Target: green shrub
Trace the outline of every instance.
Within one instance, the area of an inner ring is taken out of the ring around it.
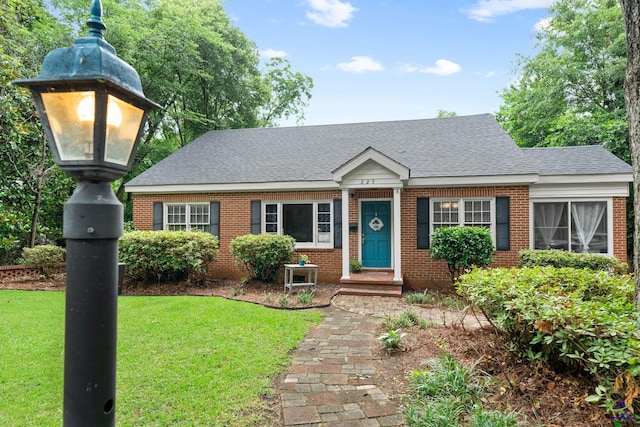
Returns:
[[[519,267],[540,267],[547,266],[559,268],[571,267],[574,268],[605,271],[620,274],[626,274],[628,271],[628,265],[613,257],[599,254],[575,253],[559,250],[524,250],[519,253]]]
[[[350,272],[355,273],[360,273],[362,270],[362,264],[357,260],[350,260],[349,263]]]
[[[169,231],[132,231],[124,234],[119,243],[119,259],[126,264],[126,270],[128,275],[138,280],[159,282],[176,281],[186,279],[191,279],[194,274],[206,273],[210,263],[216,259],[218,252],[218,238],[210,234],[201,232]]]
[[[66,251],[64,248],[53,245],[42,245],[31,248],[25,247],[22,251],[22,261],[24,265],[28,267],[37,268],[40,273],[46,277],[50,277],[57,266],[65,260]]]
[[[506,333],[510,339],[513,348],[521,357],[532,360],[543,360],[554,366],[564,366],[589,372],[605,390],[611,390],[616,378],[631,373],[637,377],[640,373],[640,344],[639,319],[634,307],[634,286],[631,276],[620,276],[605,272],[571,268],[539,267],[535,268],[476,270],[462,276],[457,285],[458,291],[474,305],[482,310],[494,325]]]
[[[458,227],[442,227],[437,229],[431,236],[431,241],[430,256],[435,260],[442,260],[446,261],[452,281],[455,282],[459,276],[466,269],[473,266],[482,267],[489,265],[492,260],[494,250],[490,230],[483,227],[474,227],[460,226]]]
[[[291,261],[294,256],[294,250],[295,241],[293,237],[267,234],[257,235],[250,234],[236,237],[231,243],[231,252],[237,263],[248,271],[252,278],[266,282],[273,282],[277,277],[284,264]]]

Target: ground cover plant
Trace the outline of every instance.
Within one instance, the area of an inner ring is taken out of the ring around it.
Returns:
[[[494,410],[485,410],[482,406],[482,397],[490,390],[489,376],[471,367],[465,368],[449,354],[445,354],[437,359],[426,360],[426,369],[416,370],[410,375],[410,385],[413,397],[406,407],[405,412],[409,426],[415,426],[454,427],[464,425],[472,427],[488,426],[495,427],[514,427],[526,425],[516,413],[505,413]]]
[[[276,393],[272,387],[274,376],[287,367],[290,360],[289,352],[302,340],[308,328],[320,322],[321,314],[317,310],[290,311],[269,309],[256,305],[216,298],[188,297],[136,297],[119,298],[117,390],[116,420],[118,425],[224,426],[279,425],[279,418],[275,420],[260,397]],[[64,314],[64,292],[33,292],[4,290],[0,294],[0,348],[4,349],[0,362],[0,426],[59,426],[61,421]]]

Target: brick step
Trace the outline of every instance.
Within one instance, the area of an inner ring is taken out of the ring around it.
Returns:
[[[401,297],[402,295],[402,285],[383,285],[361,284],[349,283],[351,284],[342,284],[342,285],[338,293],[342,295],[378,296]]]

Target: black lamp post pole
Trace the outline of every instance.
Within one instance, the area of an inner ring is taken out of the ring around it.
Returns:
[[[67,243],[67,267],[63,423],[63,427],[111,427],[115,425],[115,382],[116,370],[117,322],[118,238],[123,234],[123,209],[108,182],[80,181],[72,196],[64,205],[63,233]]]
[[[161,106],[144,97],[139,76],[131,66],[116,56],[115,49],[103,39],[102,6],[100,0],[91,0],[88,37],[78,38],[70,48],[59,48],[48,53],[43,62],[41,73],[35,78],[13,80],[13,84],[30,88],[55,162],[70,176],[79,181],[74,193],[64,206],[63,233],[67,243],[67,262],[63,417],[63,427],[113,427],[115,422],[118,274],[118,239],[123,235],[123,208],[113,192],[110,182],[120,178],[130,170],[149,112]]]

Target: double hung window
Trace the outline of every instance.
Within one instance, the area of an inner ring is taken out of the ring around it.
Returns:
[[[438,199],[433,201],[432,210],[433,214],[432,221],[432,232],[441,227],[466,226],[476,226],[488,228],[493,231],[493,199]]]
[[[533,235],[534,249],[559,249],[573,252],[590,253],[610,253],[609,237],[610,235],[608,205],[607,201],[555,201],[551,202],[533,202]]]
[[[310,202],[294,201],[296,202],[263,202],[263,232],[271,234],[288,235],[292,236],[296,242],[296,247],[332,247],[332,203],[324,201],[320,202],[316,201]]]
[[[189,204],[165,204],[165,229],[171,231],[187,231],[198,230],[206,232],[210,232],[210,207],[209,203],[193,203]]]

